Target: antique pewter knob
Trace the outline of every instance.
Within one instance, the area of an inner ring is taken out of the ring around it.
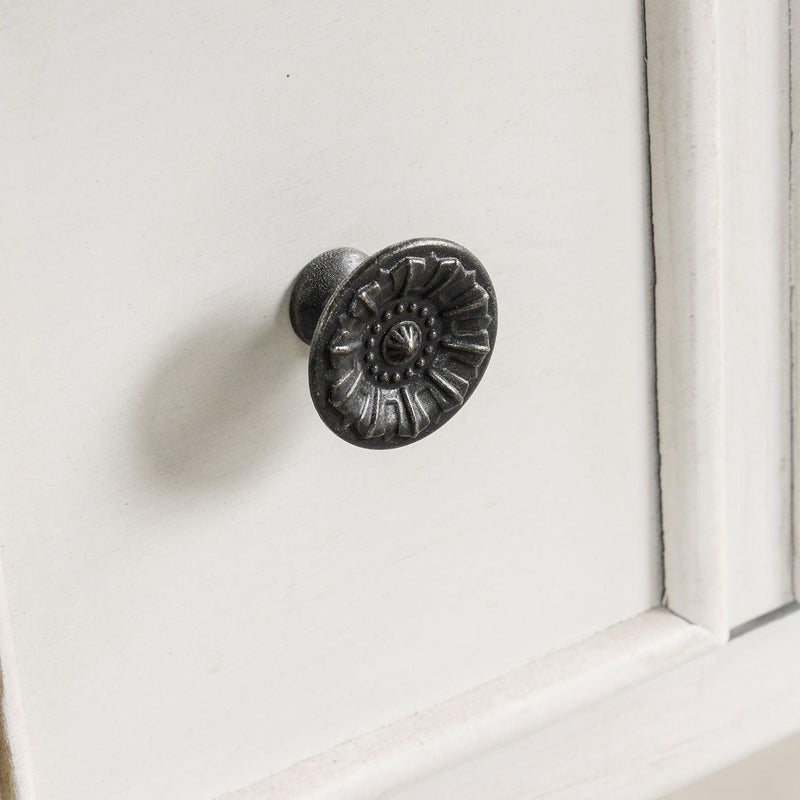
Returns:
[[[491,280],[481,263],[465,247],[446,240],[420,238],[399,243],[370,256],[350,248],[331,249],[314,259],[298,274],[290,299],[290,318],[296,334],[310,346],[309,380],[312,399],[321,418],[338,436],[357,446],[379,449],[403,446],[432,433],[460,409],[478,384],[488,364],[495,341],[497,326],[497,303]]]

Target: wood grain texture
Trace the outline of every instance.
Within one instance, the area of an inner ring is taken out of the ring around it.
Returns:
[[[725,637],[728,629],[725,571],[724,462],[724,423],[720,398],[723,377],[721,242],[719,196],[717,10],[716,3],[646,3],[648,92],[654,243],[657,272],[656,293],[656,347],[661,489],[664,538],[665,603],[677,613]]]
[[[789,467],[790,391],[788,244],[788,31],[786,3],[646,3],[653,221],[657,277],[656,300],[659,428],[667,606],[724,637],[732,627],[792,600]]]
[[[431,778],[432,790],[423,776],[457,771],[475,762],[480,775],[485,754],[515,747],[515,740],[535,730],[542,730],[633,683],[654,676],[720,645],[702,628],[692,626],[661,608],[647,613],[438,705],[340,746],[259,783],[219,800],[282,800],[289,797],[304,800],[367,800],[378,797],[406,796],[406,790],[396,788],[421,780],[421,788],[408,791],[409,798],[460,798],[462,786],[439,788],[439,778]],[[464,795],[481,799],[506,797],[497,790],[504,778],[486,773],[478,779],[479,790]],[[516,780],[523,781],[541,768],[536,758],[528,766],[515,765]],[[556,769],[569,770],[568,762],[560,762]],[[535,792],[521,796],[539,796]]]
[[[737,0],[719,4],[720,114],[719,135],[723,287],[724,387],[728,609],[729,626],[737,626],[793,600],[791,565],[791,416],[789,164],[790,131],[789,18],[788,0]]]
[[[555,722],[432,777],[381,795],[385,800],[426,800],[433,798],[468,800],[606,800],[653,800],[678,787],[800,730],[800,672],[796,666],[800,657],[800,614],[796,613],[717,648],[647,681],[620,691]]]

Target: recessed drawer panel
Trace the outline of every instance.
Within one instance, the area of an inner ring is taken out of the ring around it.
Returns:
[[[2,35],[5,102],[5,251],[0,310],[6,365],[2,544],[19,676],[40,800],[212,798],[657,605],[661,593],[654,399],[652,281],[641,2],[367,2],[46,3],[34,0],[9,10]],[[307,351],[288,324],[288,292],[299,267],[326,248],[347,245],[369,252],[417,235],[462,241],[487,265],[498,295],[499,321],[495,353],[475,397],[445,428],[409,447],[377,453],[352,447],[331,434],[316,415],[308,390]]]

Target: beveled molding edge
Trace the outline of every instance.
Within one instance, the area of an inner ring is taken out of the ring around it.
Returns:
[[[790,155],[790,110],[797,115],[790,78],[790,47],[789,0],[771,0],[760,5],[645,0],[647,98],[655,275],[656,370],[665,606],[725,640],[733,629],[797,598],[797,578],[792,588],[790,542],[798,533],[792,520],[791,441],[793,428],[798,453],[798,393],[795,389],[793,413],[789,386],[792,381],[789,238],[797,216],[790,211],[790,161],[795,172],[797,160]],[[744,583],[738,577],[750,567],[755,579]],[[754,536],[763,542],[757,552],[748,547]]]
[[[662,608],[656,608],[439,703],[298,763],[248,787],[220,796],[218,800],[372,800],[394,789],[468,761],[479,754],[538,729],[625,688],[642,683],[685,662],[723,647],[719,639]]]

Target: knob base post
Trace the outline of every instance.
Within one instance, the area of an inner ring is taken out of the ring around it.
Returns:
[[[310,344],[318,321],[326,304],[338,286],[367,259],[367,254],[353,248],[337,248],[322,253],[311,261],[301,270],[296,279],[291,294],[289,309],[290,318],[294,331],[303,342]]]

